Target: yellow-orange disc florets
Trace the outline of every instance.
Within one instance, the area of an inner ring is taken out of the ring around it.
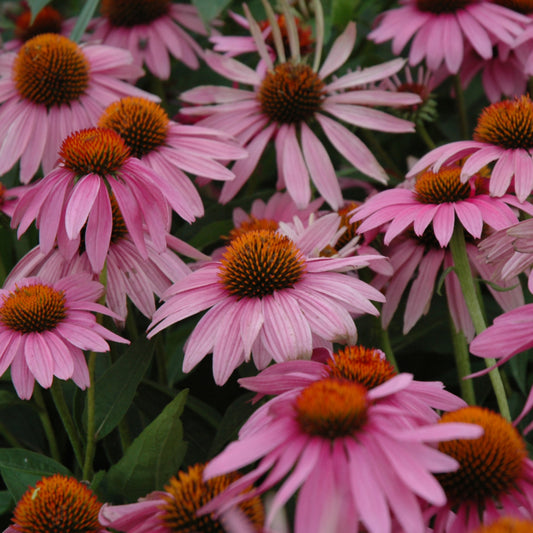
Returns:
[[[352,435],[367,422],[367,405],[366,389],[363,385],[343,379],[327,378],[312,383],[302,390],[295,402],[296,418],[303,432],[314,436],[318,436],[332,440]]]
[[[66,316],[65,296],[63,292],[42,284],[34,284],[17,288],[4,297],[0,305],[0,320],[5,327],[24,334],[41,332],[54,329]]]
[[[453,167],[449,168],[441,168],[437,173],[429,170],[423,172],[416,178],[415,191],[417,200],[422,203],[433,204],[439,204],[449,202],[456,202],[468,199],[471,193],[471,187],[469,182],[463,183],[460,181],[461,167]]]
[[[462,422],[480,425],[484,430],[484,435],[477,439],[459,439],[439,443],[439,450],[457,460],[460,465],[458,471],[437,475],[439,481],[443,487],[449,500],[452,505],[467,502],[482,504],[487,499],[498,501],[500,497],[515,487],[521,476],[527,453],[525,442],[515,428],[500,415],[488,409],[476,406],[464,408],[455,412],[445,413],[440,422]]]
[[[130,27],[147,24],[168,13],[170,4],[170,0],[102,0],[100,9],[103,16],[106,17],[113,26],[126,27]]]
[[[262,111],[276,122],[290,124],[309,120],[320,107],[324,98],[324,83],[313,69],[305,64],[295,64],[287,62],[278,65],[271,71],[267,73],[260,88],[258,96]]]
[[[416,0],[417,8],[421,11],[429,12],[437,14],[444,13],[452,13],[464,8],[476,0]]]
[[[126,97],[108,106],[99,121],[98,126],[111,129],[119,133],[131,150],[133,156],[140,158],[166,143],[169,121],[168,116],[164,109],[156,103],[140,97]]]
[[[75,132],[64,140],[59,151],[64,166],[78,176],[82,176],[93,173],[102,176],[112,175],[118,171],[130,155],[130,150],[120,135],[112,130],[101,128],[91,128]]]
[[[359,383],[363,385],[368,389],[375,387],[394,377],[397,373],[392,366],[386,359],[382,351],[372,348],[368,348],[361,346],[347,346],[334,354],[334,359],[328,361],[328,370],[330,377],[334,378],[345,379]]]
[[[57,34],[47,33],[34,37],[26,42],[20,50],[14,61],[13,68],[13,79],[18,92],[24,98],[34,103],[50,107],[57,105],[67,104],[78,99],[84,94],[89,82],[89,64],[77,44],[67,38]]]
[[[32,13],[29,9],[20,14],[15,21],[15,36],[22,41],[26,41],[38,35],[46,33],[60,33],[62,25],[63,19],[60,13],[50,6],[44,6],[38,13],[33,22],[31,21]]]
[[[287,237],[268,230],[261,230],[247,232],[230,242],[221,262],[220,275],[221,282],[230,293],[238,297],[259,298],[290,287],[300,280],[305,270],[305,260],[301,253],[292,240]]]
[[[168,493],[164,498],[166,502],[162,508],[161,522],[170,532],[189,533],[226,533],[222,519],[218,519],[209,514],[198,516],[197,511],[225,489],[232,483],[241,477],[238,473],[233,473],[216,477],[204,482],[202,478],[205,465],[199,464],[189,467],[188,472],[180,471],[176,477],[171,478],[164,490]],[[264,510],[260,498],[256,496],[241,503],[239,507],[257,531],[261,531],[264,524]]]
[[[472,532],[473,533],[529,533],[533,532],[533,521],[514,517],[503,517],[489,525],[484,525]]]
[[[264,230],[269,231],[275,232],[278,230],[279,226],[278,222],[274,220],[268,219],[260,219],[252,216],[247,220],[243,221],[238,227],[233,228],[230,232],[228,236],[224,237],[224,240],[229,242],[246,233],[252,231]]]
[[[513,100],[506,100],[492,104],[485,108],[479,117],[473,136],[474,140],[494,144],[507,149],[517,149],[519,148],[528,149],[533,147],[533,101],[527,96],[522,96]]]
[[[99,510],[102,505],[89,487],[73,478],[57,474],[50,477],[42,478],[35,486],[28,489],[24,494],[14,510],[13,523],[12,528],[21,533],[96,533],[102,529],[98,519]]]

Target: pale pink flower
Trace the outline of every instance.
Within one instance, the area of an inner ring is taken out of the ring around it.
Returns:
[[[455,74],[462,68],[464,49],[467,42],[484,59],[492,58],[494,41],[512,45],[515,39],[529,22],[527,17],[489,1],[479,0],[468,0],[451,3],[446,0],[400,0],[401,7],[386,11],[377,18],[377,27],[369,33],[368,38],[379,44],[391,40],[393,53],[399,55],[408,42],[412,39],[409,51],[409,63],[414,66],[425,59],[429,69],[435,71],[444,64],[449,72]]]
[[[119,0],[103,0],[100,9],[103,16],[93,22],[93,38],[109,45],[128,50],[132,54],[134,63],[140,67],[145,64],[150,72],[160,79],[168,79],[171,72],[170,55],[177,59],[192,69],[198,68],[199,64],[198,58],[203,54],[201,48],[186,30],[205,36],[207,32],[195,6],[181,3],[174,3],[169,0],[140,0],[133,4]]]
[[[204,208],[200,195],[186,173],[191,173],[206,179],[221,180],[226,181],[234,178],[234,174],[225,167],[228,161],[247,157],[247,152],[242,148],[227,134],[210,128],[181,124],[169,119],[167,114],[161,106],[154,102],[140,97],[126,97],[109,105],[98,121],[98,126],[111,129],[119,133],[130,149],[133,156],[138,158],[180,193],[176,197],[175,210],[181,217],[190,222],[204,215]]]
[[[63,380],[72,379],[82,390],[90,385],[89,374],[83,351],[107,352],[110,348],[106,340],[125,343],[130,342],[99,325],[93,312],[114,316],[112,312],[102,305],[95,303],[103,292],[103,286],[84,273],[61,279],[54,283],[46,283],[38,278],[23,278],[7,285],[0,292],[0,374],[4,374],[11,365],[11,379],[19,397],[29,399],[32,395],[35,379],[44,388],[51,387],[54,376]]]
[[[456,438],[477,438],[483,430],[475,425],[422,423],[398,400],[412,382],[411,374],[397,375],[370,389],[355,381],[335,376],[321,377],[314,368],[307,372],[304,367],[316,367],[317,362],[287,362],[292,368],[288,375],[277,372],[279,364],[263,372],[277,374],[276,379],[264,379],[263,374],[246,380],[243,385],[263,394],[278,394],[274,398],[259,408],[239,431],[239,439],[208,463],[204,473],[206,479],[259,462],[257,466],[204,508],[206,512],[219,512],[241,500],[240,492],[244,485],[261,480],[257,490],[259,494],[279,484],[267,516],[266,527],[274,514],[297,492],[294,533],[333,531],[356,531],[359,525],[371,533],[391,533],[393,519],[399,523],[403,531],[421,533],[427,530],[420,503],[424,501],[443,506],[446,500],[444,492],[432,474],[453,471],[459,466],[455,461],[435,449],[434,443]]]
[[[450,164],[466,158],[461,171],[461,181],[466,182],[473,175],[487,165],[494,163],[489,182],[489,191],[492,196],[502,196],[510,190],[511,186],[520,201],[525,201],[533,188],[533,103],[527,95],[513,100],[506,100],[492,104],[484,109],[479,116],[473,139],[448,143],[433,150],[424,156],[412,167],[407,176],[413,176],[429,167],[436,173],[443,164]]]
[[[334,214],[318,219],[295,243],[281,231],[262,230],[246,232],[229,244],[222,260],[205,264],[184,279],[175,283],[164,296],[165,302],[154,314],[148,337],[183,319],[208,309],[186,342],[183,369],[188,373],[209,353],[213,352],[213,372],[217,385],[225,383],[235,368],[252,357],[257,368],[264,368],[272,360],[279,361],[301,358],[310,358],[314,347],[322,346],[324,342],[354,343],[357,335],[353,316],[367,313],[377,315],[377,310],[369,300],[383,301],[382,295],[369,285],[354,277],[346,275],[345,271],[363,267],[374,261],[383,261],[379,254],[342,258],[326,257],[308,257],[316,248],[320,249],[338,231],[339,217]]]
[[[133,82],[144,73],[141,68],[132,64],[132,57],[127,51],[99,44],[89,44],[81,46],[58,34],[42,34],[27,41],[18,53],[8,52],[0,55],[0,175],[6,173],[20,158],[20,178],[23,183],[29,182],[38,169],[41,162],[45,174],[51,170],[57,160],[61,141],[74,131],[94,126],[105,107],[114,100],[127,95],[143,96],[155,100],[159,99],[125,81]]]
[[[248,89],[213,86],[202,86],[182,93],[181,99],[196,106],[183,109],[182,113],[207,116],[200,124],[222,130],[234,135],[250,154],[247,159],[237,162],[231,167],[237,178],[224,184],[219,200],[224,203],[234,197],[255,169],[268,143],[273,140],[275,145],[279,188],[285,187],[299,208],[307,206],[311,199],[310,179],[322,197],[335,209],[342,205],[342,194],[333,165],[325,147],[315,132],[317,126],[337,151],[361,172],[382,182],[387,181],[387,175],[371,152],[341,121],[354,126],[389,132],[413,132],[413,123],[371,108],[374,106],[402,106],[419,102],[419,96],[408,93],[394,93],[382,90],[366,90],[364,85],[380,80],[397,72],[404,63],[401,59],[346,74],[327,82],[327,78],[340,68],[349,57],[355,44],[356,28],[352,21],[334,43],[328,56],[319,69],[318,63],[312,67],[296,57],[284,62],[273,63],[259,34],[254,36],[267,71],[263,67],[255,70],[232,58],[207,51],[205,58],[209,66],[218,73],[234,82],[253,87]]]
[[[69,240],[79,240],[81,231],[85,228],[84,245],[93,271],[98,273],[102,270],[111,240],[113,227],[112,204],[116,203],[132,241],[144,259],[148,256],[145,239],[145,226],[150,237],[153,248],[158,252],[163,252],[167,245],[167,233],[170,223],[171,207],[189,221],[193,220],[189,212],[184,212],[181,190],[135,157],[130,156],[130,150],[120,135],[110,129],[93,128],[76,132],[62,142],[59,165],[33,186],[29,186],[19,199],[12,217],[12,227],[18,227],[18,235],[24,233],[34,219],[40,232],[40,248],[46,255],[57,242],[60,250],[70,247]]]

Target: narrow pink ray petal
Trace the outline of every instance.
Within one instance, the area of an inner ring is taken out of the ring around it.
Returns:
[[[76,238],[85,224],[89,214],[98,195],[101,185],[101,178],[95,174],[88,174],[79,180],[76,184],[67,202],[65,213],[65,227],[67,235],[70,239]]]
[[[356,24],[352,21],[350,21],[341,35],[336,39],[318,73],[318,76],[322,79],[324,79],[337,70],[347,61],[351,54],[355,44],[356,34]]]

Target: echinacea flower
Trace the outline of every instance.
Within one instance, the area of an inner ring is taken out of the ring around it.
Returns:
[[[473,175],[490,163],[494,163],[489,182],[489,191],[492,196],[503,196],[510,190],[511,184],[518,199],[523,203],[533,188],[533,102],[527,95],[518,98],[494,103],[484,108],[479,117],[474,133],[473,140],[457,141],[436,148],[425,155],[412,167],[407,176],[413,176],[429,167],[435,172],[439,171],[441,166],[466,158],[461,171],[461,181],[466,182]]]
[[[169,54],[191,68],[196,69],[199,65],[198,57],[202,55],[201,48],[185,29],[190,30],[200,35],[206,36],[207,32],[195,6],[181,3],[174,3],[169,0],[137,0],[133,3],[128,0],[102,0],[100,9],[102,16],[93,22],[93,38],[100,40],[105,44],[125,49],[131,53],[135,64],[139,66],[146,65],[149,71],[161,79],[169,79],[171,67]]]
[[[216,383],[220,385],[226,382],[235,368],[252,356],[256,367],[263,368],[272,360],[279,361],[301,358],[310,358],[314,347],[318,341],[354,343],[357,334],[353,316],[367,313],[377,315],[377,310],[369,300],[383,301],[382,295],[368,284],[343,272],[367,266],[371,262],[384,260],[379,254],[343,258],[327,257],[308,257],[316,248],[321,249],[338,230],[338,215],[319,218],[296,242],[288,238],[282,231],[261,230],[246,232],[230,242],[221,260],[204,264],[184,279],[175,283],[163,296],[166,301],[154,314],[148,337],[187,317],[208,309],[186,342],[183,369],[188,373],[209,353],[213,352],[213,372]]]
[[[201,86],[182,93],[181,99],[196,106],[183,109],[182,113],[206,116],[199,124],[223,130],[235,136],[249,152],[249,158],[236,162],[231,168],[237,178],[224,184],[219,200],[224,204],[234,197],[255,169],[268,143],[273,139],[275,146],[279,189],[285,187],[299,208],[307,206],[311,199],[311,180],[324,200],[335,210],[342,205],[342,194],[333,165],[325,147],[317,135],[317,126],[336,150],[361,172],[382,182],[386,182],[387,175],[369,149],[341,121],[354,126],[389,132],[413,132],[414,124],[371,107],[373,106],[398,106],[419,103],[419,95],[364,89],[365,84],[380,80],[397,72],[405,62],[401,59],[346,74],[329,82],[325,81],[343,65],[350,55],[355,44],[356,28],[352,21],[334,43],[327,58],[319,69],[320,49],[315,52],[315,63],[313,67],[301,60],[295,35],[291,40],[292,59],[282,60],[278,49],[278,60],[274,63],[266,51],[266,46],[259,31],[253,33],[262,61],[268,67],[255,70],[232,58],[207,51],[204,59],[213,70],[236,83],[252,86],[252,89],[211,86]]]
[[[391,40],[393,53],[398,55],[413,37],[409,51],[409,61],[412,66],[425,59],[429,69],[435,71],[444,64],[449,72],[456,74],[462,66],[465,44],[469,43],[482,58],[487,59],[492,57],[493,44],[500,42],[512,45],[515,39],[529,22],[527,17],[490,1],[480,0],[400,0],[400,7],[387,11],[378,17],[376,28],[369,33],[368,38],[379,44]]]
[[[205,481],[202,480],[205,464],[195,464],[186,471],[181,471],[167,483],[164,491],[155,492],[133,504],[112,506],[104,505],[100,512],[100,521],[105,526],[126,533],[171,533],[179,531],[206,532],[256,533],[262,531],[264,520],[264,511],[260,498],[252,495],[238,506],[219,517],[208,515],[197,516],[197,511],[220,493],[233,482],[241,477],[238,473],[234,472]]]
[[[533,520],[512,516],[504,516],[489,524],[486,522],[478,528],[471,532],[473,533],[530,533],[533,529]]]
[[[325,377],[305,383],[296,374],[285,376],[280,374],[268,384],[261,381],[261,375],[246,380],[246,387],[256,384],[252,389],[264,394],[276,394],[282,386],[285,390],[258,409],[241,428],[238,439],[208,463],[204,473],[205,479],[258,462],[257,466],[204,508],[205,512],[223,512],[226,506],[240,502],[243,485],[262,480],[256,490],[259,494],[279,484],[266,519],[267,528],[273,515],[297,492],[294,533],[310,533],[330,531],[357,531],[359,526],[372,533],[390,533],[393,515],[404,531],[419,533],[427,531],[419,501],[446,502],[444,492],[432,474],[452,471],[458,467],[456,461],[435,449],[434,443],[455,438],[475,438],[481,434],[481,428],[468,424],[417,424],[405,410],[394,401],[409,384],[413,377],[408,374],[397,375],[370,389],[352,380],[335,377]]]
[[[32,395],[35,379],[44,388],[50,388],[54,376],[63,380],[72,379],[82,390],[90,385],[89,374],[83,351],[107,352],[110,348],[106,340],[124,343],[130,342],[98,324],[93,312],[113,316],[112,312],[95,301],[103,294],[103,286],[85,274],[80,274],[64,278],[54,283],[46,283],[37,278],[23,278],[5,286],[0,292],[0,376],[11,366],[11,379],[19,397],[29,399]]]
[[[61,145],[59,165],[24,193],[18,201],[11,221],[13,227],[18,227],[18,235],[24,233],[34,219],[40,232],[40,248],[47,254],[57,242],[60,249],[68,245],[68,240],[79,240],[81,230],[85,227],[84,244],[93,271],[98,272],[102,270],[111,240],[113,227],[112,204],[113,196],[132,241],[138,249],[142,257],[147,257],[144,226],[147,230],[156,251],[161,252],[166,248],[171,206],[189,222],[195,219],[190,212],[184,211],[181,191],[175,183],[171,183],[131,154],[130,149],[120,135],[112,130],[101,128],[92,128],[73,133]]]
[[[122,137],[134,157],[138,158],[180,193],[176,198],[175,209],[180,216],[189,222],[204,215],[203,203],[198,192],[185,173],[190,173],[205,178],[217,180],[231,180],[235,176],[225,166],[229,160],[246,158],[247,154],[229,135],[220,131],[192,125],[183,125],[170,120],[161,105],[144,98],[136,97],[126,97],[109,105],[97,123],[99,127],[112,129]]]
[[[483,407],[469,406],[454,412],[444,413],[440,423],[468,423],[480,425],[484,431],[480,438],[449,440],[438,444],[439,450],[455,459],[461,465],[457,471],[438,474],[437,478],[443,487],[447,497],[447,503],[442,508],[434,507],[428,515],[435,514],[434,533],[445,533],[452,531],[459,533],[468,533],[481,524],[481,516],[492,520],[503,515],[511,515],[531,520],[533,516],[533,462],[529,459],[525,441],[514,426],[497,413]]]
[[[29,487],[17,504],[13,512],[12,525],[5,529],[3,533],[55,532],[60,531],[64,533],[102,533],[106,531],[99,521],[98,516],[102,504],[87,484],[79,481],[72,477],[56,474],[48,477],[44,477],[33,486]]]
[[[20,180],[24,183],[29,182],[42,162],[43,172],[47,173],[54,167],[61,141],[74,131],[94,126],[105,107],[113,101],[123,96],[134,95],[156,100],[158,98],[126,82],[133,82],[144,73],[141,68],[132,64],[132,57],[127,51],[99,44],[78,45],[62,35],[48,33],[39,35],[27,41],[18,52],[3,53],[0,63],[0,174],[5,174],[20,158]]]

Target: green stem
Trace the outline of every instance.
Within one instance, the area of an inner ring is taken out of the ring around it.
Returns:
[[[405,173],[401,171],[385,149],[382,146],[372,131],[363,129],[361,130],[361,134],[364,138],[367,144],[369,144],[373,152],[377,154],[379,159],[381,159],[385,167],[389,174],[392,173],[396,175],[396,178],[403,181]]]
[[[450,315],[449,320],[456,365],[462,397],[469,405],[476,405],[475,393],[472,379],[463,379],[472,373],[471,369],[467,339],[461,331],[457,331]]]
[[[454,74],[453,78],[455,93],[455,98],[457,105],[460,123],[460,132],[463,139],[470,139],[468,120],[464,95],[460,78],[458,74]]]
[[[77,429],[73,420],[69,409],[66,403],[61,385],[58,380],[54,380],[51,389],[50,387],[51,394],[70,441],[77,461],[81,468],[83,464],[83,453],[82,444]]]
[[[35,401],[40,419],[43,426],[48,443],[51,455],[56,461],[61,462],[61,457],[58,446],[56,437],[42,393],[41,389],[38,385],[34,390],[33,396]]]
[[[95,389],[94,385],[95,375],[96,352],[90,352],[89,357],[88,365],[90,380],[90,385],[87,391],[87,434],[85,454],[85,458],[83,464],[83,480],[90,480],[93,473],[93,462],[96,449],[95,422]]]
[[[387,329],[381,328],[381,347],[385,354],[388,361],[394,368],[396,372],[399,372],[399,368],[394,354],[390,340],[390,337]]]
[[[423,141],[426,145],[429,150],[433,150],[436,146],[436,145],[429,134],[422,120],[419,120],[416,124],[416,130],[418,134]]]
[[[456,224],[454,230],[449,246],[453,258],[456,274],[458,277],[465,301],[477,334],[479,334],[486,329],[486,324],[482,307],[482,303],[475,286],[467,254],[466,245],[463,228],[460,224]],[[510,412],[502,379],[497,367],[489,372],[489,375],[501,414],[506,420],[511,420]],[[488,368],[495,364],[495,359],[484,359]]]

